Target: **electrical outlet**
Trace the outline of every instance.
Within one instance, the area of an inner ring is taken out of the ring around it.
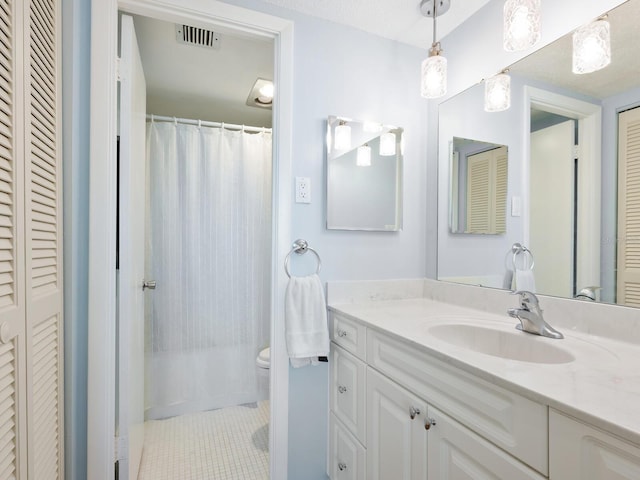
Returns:
[[[311,203],[311,187],[310,178],[306,177],[295,177],[296,189],[296,197],[295,199],[296,203]]]

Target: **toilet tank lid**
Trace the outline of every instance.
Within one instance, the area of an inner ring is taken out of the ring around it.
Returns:
[[[270,347],[268,347],[262,350],[261,350],[258,356],[258,359],[263,361],[266,362],[270,362]]]

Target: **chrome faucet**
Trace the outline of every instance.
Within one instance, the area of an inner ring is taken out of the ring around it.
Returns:
[[[538,299],[534,293],[527,291],[518,291],[513,293],[520,296],[520,308],[511,308],[506,311],[510,316],[519,320],[521,324],[516,326],[516,328],[525,332],[556,339],[561,339],[565,337],[562,334],[549,325],[544,319],[540,308]]]

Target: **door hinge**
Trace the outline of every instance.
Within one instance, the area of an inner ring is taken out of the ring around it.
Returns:
[[[580,158],[581,148],[580,150],[580,145],[574,145],[574,159],[576,159]]]
[[[119,461],[127,458],[129,449],[128,442],[128,437],[123,437],[115,436],[114,439],[114,461],[118,462]]]
[[[121,81],[122,78],[121,73],[121,61],[120,57],[116,57],[116,77],[117,81]]]

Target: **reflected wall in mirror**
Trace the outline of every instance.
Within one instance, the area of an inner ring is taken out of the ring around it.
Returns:
[[[402,229],[402,192],[403,128],[372,122],[358,121],[343,117],[329,116],[327,124],[327,228],[343,230],[396,231]]]
[[[442,103],[439,112],[438,279],[501,288],[514,288],[514,272],[519,273],[513,262],[511,246],[518,242],[529,248],[535,257],[534,280],[536,293],[608,302],[640,307],[640,258],[640,228],[636,231],[636,218],[640,218],[640,204],[634,200],[640,195],[640,160],[633,143],[634,135],[640,136],[640,60],[637,50],[640,34],[635,21],[640,17],[640,0],[630,0],[609,12],[612,42],[612,63],[601,71],[578,76],[571,72],[572,38],[569,34],[509,67],[512,78],[512,107],[505,112],[489,113],[483,111],[483,85],[479,84]],[[452,196],[452,163],[449,159],[452,137],[476,138],[509,148],[505,235],[452,235],[451,215],[447,207]]]
[[[507,146],[457,137],[451,142],[450,171],[450,228],[452,233],[483,234],[504,234],[506,230],[506,211],[508,167],[508,153]]]

